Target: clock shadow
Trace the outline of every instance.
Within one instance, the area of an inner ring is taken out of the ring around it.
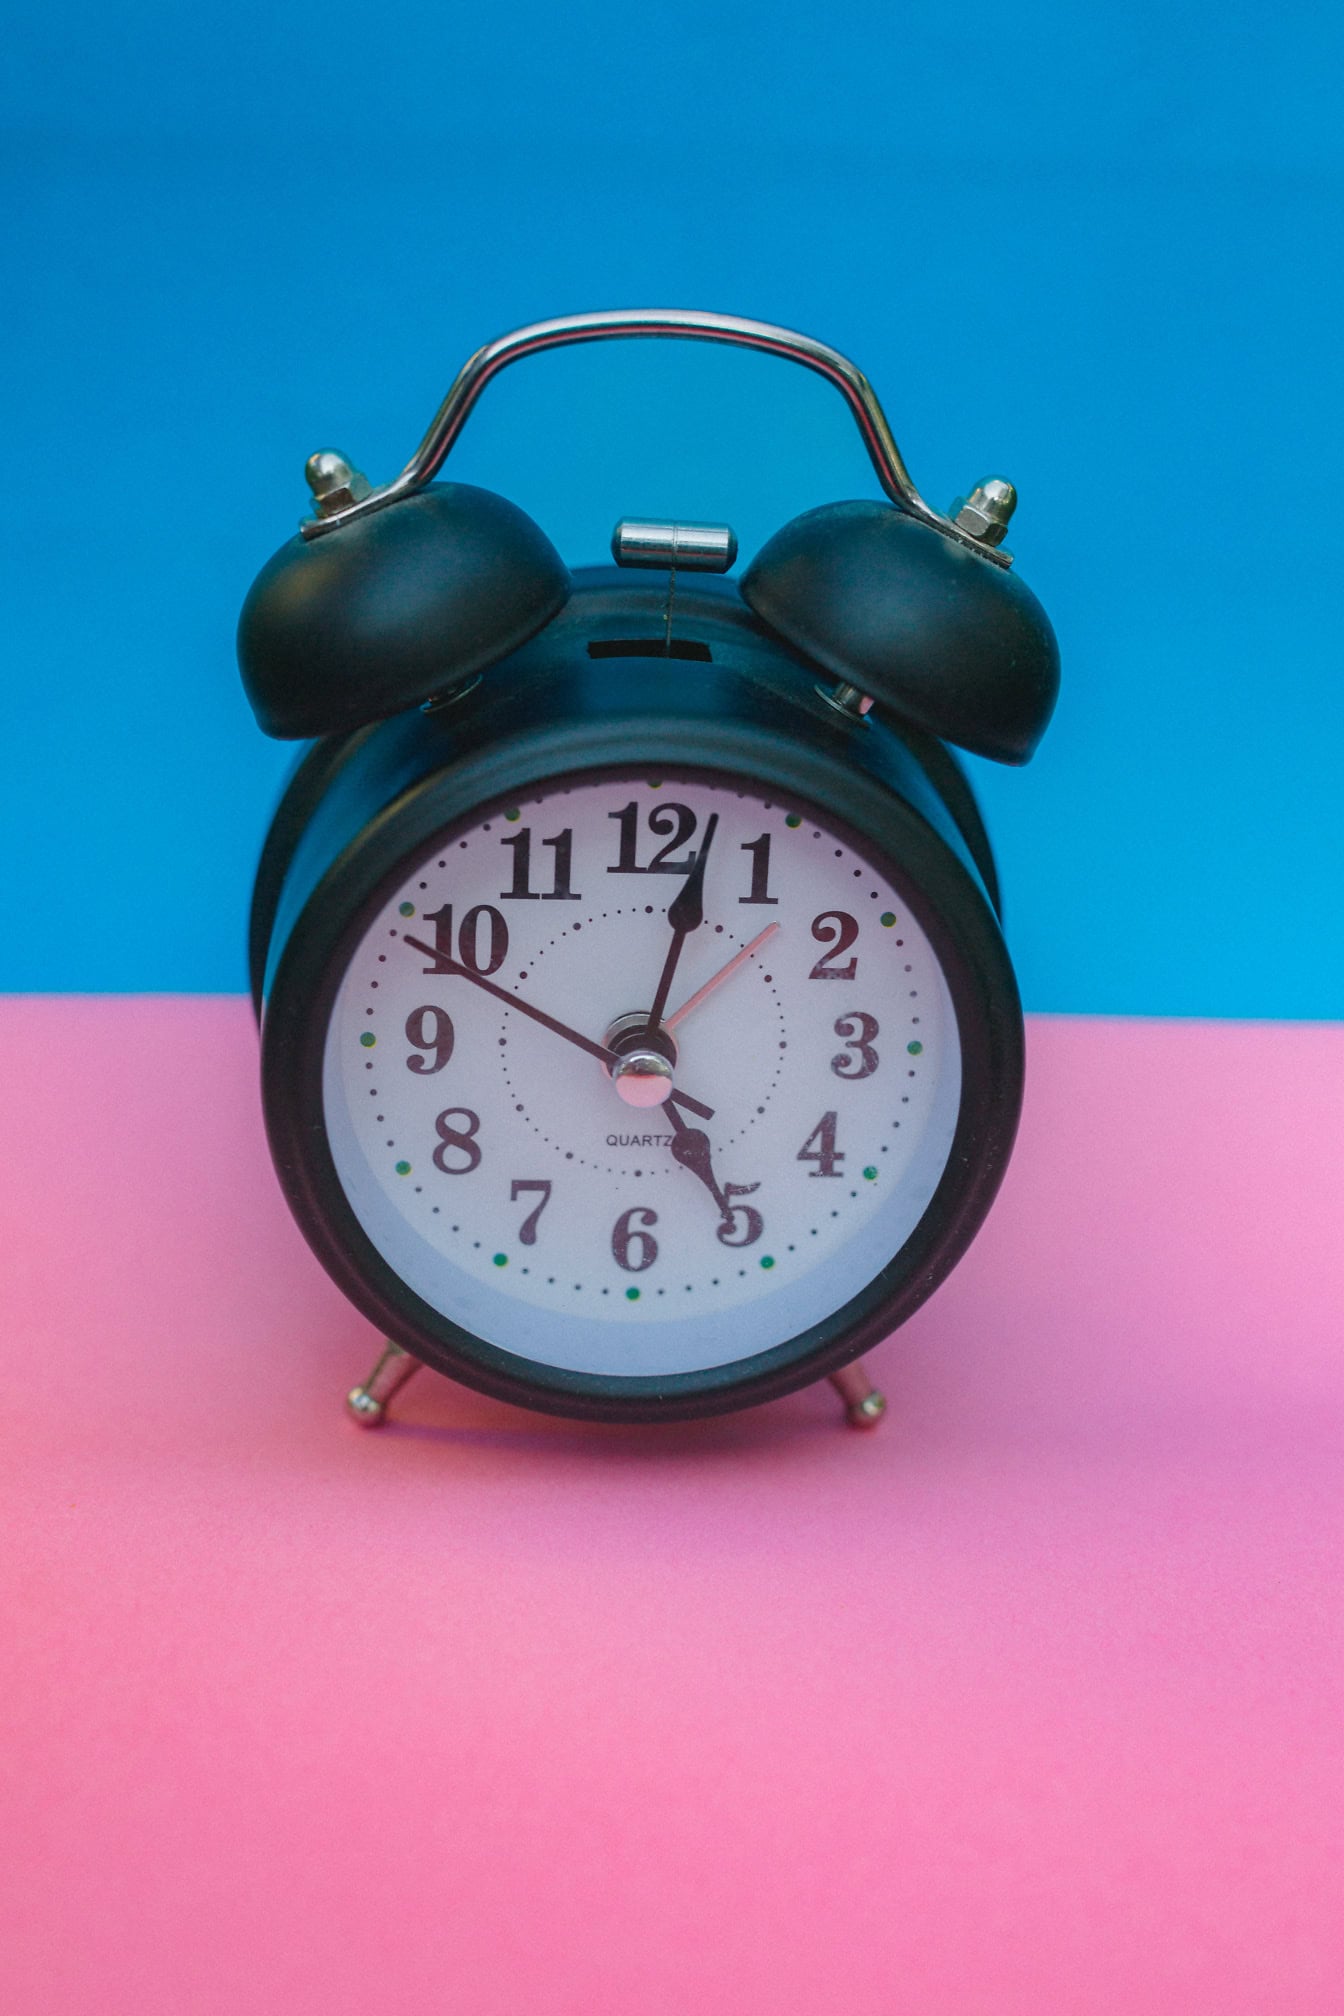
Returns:
[[[853,1443],[872,1439],[847,1427],[840,1401],[824,1383],[757,1407],[686,1422],[607,1423],[536,1414],[485,1398],[443,1379],[435,1390],[416,1380],[375,1435],[406,1448],[436,1449],[533,1462],[547,1458],[565,1468],[588,1465],[649,1470],[693,1464],[707,1467],[805,1450],[822,1440]]]

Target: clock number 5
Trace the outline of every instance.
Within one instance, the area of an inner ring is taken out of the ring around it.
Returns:
[[[761,1187],[758,1182],[747,1185],[724,1183],[723,1190],[726,1207],[726,1214],[717,1231],[718,1242],[729,1247],[749,1247],[758,1241],[765,1229],[761,1212],[753,1206],[732,1202],[735,1198],[753,1193]]]
[[[539,1179],[535,1180],[513,1180],[510,1191],[510,1201],[515,1203],[522,1194],[539,1193],[540,1200],[523,1220],[519,1232],[520,1244],[531,1246],[537,1242],[537,1225],[542,1212],[551,1197],[552,1181]]]

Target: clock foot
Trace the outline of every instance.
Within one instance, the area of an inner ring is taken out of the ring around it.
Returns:
[[[859,1359],[830,1376],[830,1382],[845,1403],[846,1419],[852,1428],[865,1430],[877,1427],[886,1411],[887,1402],[884,1395],[875,1388],[863,1360]]]
[[[373,1428],[384,1422],[388,1405],[394,1396],[420,1368],[420,1361],[398,1344],[390,1340],[365,1383],[352,1389],[347,1395],[346,1406],[353,1419],[362,1427]]]

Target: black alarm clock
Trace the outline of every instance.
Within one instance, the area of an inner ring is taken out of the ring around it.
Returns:
[[[331,1277],[389,1340],[373,1376],[348,1397],[357,1420],[376,1424],[398,1384],[422,1362],[489,1394],[550,1413],[626,1422],[685,1419],[761,1403],[827,1375],[855,1425],[872,1425],[884,1406],[859,1358],[930,1296],[975,1236],[1005,1171],[1023,1096],[1023,1026],[987,835],[950,743],[1013,764],[1031,755],[1058,693],[1058,651],[1049,622],[1000,543],[1016,496],[995,478],[940,515],[915,490],[870,385],[832,348],[772,325],[696,312],[639,311],[567,317],[508,334],[469,359],[408,468],[379,490],[331,452],[307,464],[317,509],[257,577],[241,614],[238,657],[258,722],[272,736],[309,738],[260,859],[250,929],[266,1124],[275,1164],[297,1223]],[[434,478],[483,386],[510,361],[559,344],[636,336],[694,338],[764,350],[823,374],[849,402],[888,500],[832,503],[791,521],[732,579],[737,543],[729,527],[623,519],[612,536],[613,564],[569,570],[540,528],[502,497]]]

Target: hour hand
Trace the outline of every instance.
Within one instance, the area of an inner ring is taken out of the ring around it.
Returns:
[[[668,1118],[674,1132],[670,1147],[674,1159],[693,1173],[708,1189],[725,1220],[730,1217],[730,1207],[713,1171],[709,1138],[703,1129],[690,1127],[675,1110],[669,1110]]]

